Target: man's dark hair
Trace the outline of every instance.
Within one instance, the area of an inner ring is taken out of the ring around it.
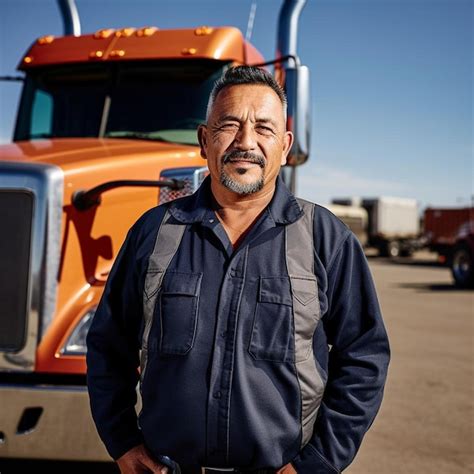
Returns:
[[[284,116],[286,120],[287,98],[283,89],[276,81],[272,75],[262,68],[251,66],[238,66],[229,68],[215,83],[210,95],[207,108],[207,113],[206,118],[208,119],[213,105],[217,96],[221,90],[227,87],[237,85],[264,85],[270,87],[278,96],[282,104]]]

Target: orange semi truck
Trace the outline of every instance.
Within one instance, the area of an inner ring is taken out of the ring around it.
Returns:
[[[90,417],[85,377],[85,337],[115,257],[131,225],[143,212],[159,203],[194,191],[206,174],[205,161],[200,157],[195,127],[205,120],[207,98],[214,81],[232,64],[264,64],[263,56],[233,27],[201,27],[194,29],[161,30],[154,27],[98,30],[95,34],[81,35],[74,0],[59,0],[66,28],[64,37],[45,36],[35,41],[20,62],[19,69],[25,74],[13,143],[0,147],[0,208],[2,228],[0,235],[0,458],[30,458],[82,460],[109,460]],[[277,55],[275,73],[287,91],[289,102],[288,125],[297,137],[283,176],[291,188],[294,184],[294,167],[307,160],[309,143],[309,73],[296,56],[297,19],[306,0],[285,0],[279,18]]]

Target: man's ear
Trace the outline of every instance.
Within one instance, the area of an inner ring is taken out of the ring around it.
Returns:
[[[199,144],[200,146],[200,154],[202,158],[207,159],[206,151],[207,147],[207,126],[203,124],[200,124],[198,128],[197,132]]]
[[[283,151],[281,161],[281,166],[285,165],[287,161],[287,157],[291,149],[294,139],[293,133],[289,131],[286,131],[284,136],[283,143]]]

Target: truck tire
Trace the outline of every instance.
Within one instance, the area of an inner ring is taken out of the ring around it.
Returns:
[[[457,287],[464,288],[474,288],[474,257],[466,244],[459,244],[453,250],[451,262],[451,271]]]
[[[390,241],[386,242],[386,248],[385,255],[391,258],[395,258],[401,256],[401,246],[399,241],[393,240],[395,241]]]
[[[382,257],[392,257],[394,256],[392,252],[394,251],[393,245],[393,241],[383,241],[379,243],[377,247],[378,247],[379,256]],[[396,252],[396,245],[395,247],[395,254]]]

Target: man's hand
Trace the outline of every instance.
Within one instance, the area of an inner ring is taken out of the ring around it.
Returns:
[[[116,461],[122,474],[142,474],[146,473],[161,474],[168,474],[168,468],[153,459],[143,444],[141,444],[133,448],[128,451],[118,459]]]
[[[279,469],[276,473],[277,474],[297,474],[296,470],[295,469],[291,463],[288,463],[288,464]]]

